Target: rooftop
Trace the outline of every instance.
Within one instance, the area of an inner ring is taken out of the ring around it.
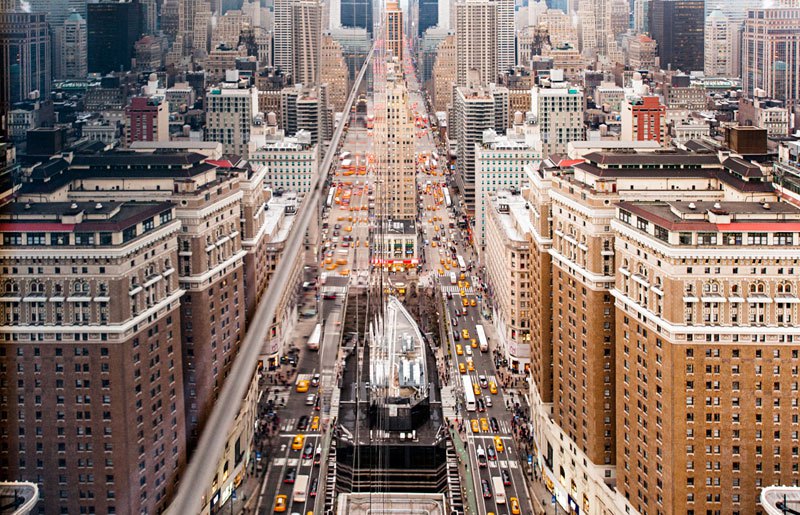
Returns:
[[[695,202],[626,202],[616,204],[619,208],[671,231],[699,231],[722,232],[755,231],[763,232],[778,231],[800,231],[800,208],[788,203],[726,202],[699,201]]]

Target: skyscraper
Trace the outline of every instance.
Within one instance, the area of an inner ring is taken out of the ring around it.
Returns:
[[[497,21],[497,14],[498,4],[490,0],[462,0],[455,5],[456,19],[457,79],[457,86],[468,86],[468,76],[472,70],[476,70],[479,84],[487,84],[495,81],[498,74]]]
[[[800,7],[776,7],[749,11],[744,27],[742,42],[742,68],[743,90],[752,97],[756,88],[764,90],[766,96],[786,101],[790,105],[796,105],[800,97]]]
[[[294,2],[292,8],[293,67],[295,82],[305,84],[312,85],[318,82],[320,64],[321,24],[322,4],[317,0],[300,0]]]
[[[44,14],[19,12],[0,12],[0,120],[2,120],[12,104],[26,99],[31,92],[38,91],[41,98],[49,98],[51,86],[51,41]]]
[[[126,2],[106,2],[87,5],[88,18],[87,23],[88,39],[88,72],[106,74],[113,71],[130,70],[135,43],[141,35],[142,23],[142,5],[135,1]]]
[[[292,19],[293,13],[292,4],[292,0],[275,0],[274,5],[274,40],[273,44],[274,60],[274,66],[280,68],[283,73],[289,75],[293,76],[294,60],[293,36],[292,32],[293,26]]]
[[[418,36],[422,37],[425,31],[429,28],[437,25],[439,20],[439,4],[438,0],[419,0],[418,5]]]
[[[403,13],[396,1],[390,0],[386,6],[386,25],[385,29],[386,39],[386,50],[391,52],[392,57],[396,57],[402,64],[403,58],[403,33],[404,35]]]
[[[369,34],[373,33],[373,0],[331,0],[334,2],[339,1],[339,5],[340,23],[342,27],[354,27],[365,28]]]
[[[735,77],[739,75],[740,65],[740,24],[733,21],[721,10],[717,9],[710,13],[706,20],[704,39],[704,72],[707,77]]]
[[[54,76],[59,79],[72,78],[85,78],[87,74],[87,31],[86,22],[79,13],[74,11],[54,33],[56,40],[54,56]]]
[[[497,76],[516,66],[515,65],[515,23],[514,14],[515,4],[514,0],[493,0],[496,6],[496,23],[495,32],[497,40]]]
[[[704,70],[704,17],[705,7],[704,0],[651,0],[649,22],[652,37],[657,41],[661,68],[679,69],[686,72]]]
[[[408,93],[402,74],[402,62],[396,66],[390,63],[387,67],[386,89],[376,110],[376,133],[375,140],[378,147],[377,156],[378,161],[377,166],[383,177],[378,193],[378,202],[385,215],[394,220],[414,220],[416,213],[416,189],[414,183],[415,172],[414,149],[414,125],[413,116],[408,105]],[[387,7],[387,17],[392,7],[391,3]]]

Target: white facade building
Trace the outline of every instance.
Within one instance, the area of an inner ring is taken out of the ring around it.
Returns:
[[[249,160],[253,163],[264,165],[267,169],[265,180],[265,185],[275,189],[281,188],[301,194],[306,194],[310,191],[319,172],[317,145],[311,144],[311,134],[305,130],[301,130],[291,137],[285,137],[282,131],[277,131],[273,137],[267,137],[266,144],[255,149],[251,148]]]
[[[542,144],[542,157],[546,158],[555,153],[564,154],[570,141],[584,140],[583,110],[584,100],[583,92],[579,87],[570,85],[564,82],[552,81],[549,85],[533,87],[531,91],[531,108]],[[555,74],[553,78],[557,78],[560,74]]]
[[[256,87],[239,87],[238,83],[233,82],[210,88],[206,94],[206,130],[205,137],[206,141],[216,141],[223,144],[224,152],[238,155],[244,158],[248,157],[250,135],[253,124],[258,111],[258,91]]]

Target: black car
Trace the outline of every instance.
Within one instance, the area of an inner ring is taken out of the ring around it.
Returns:
[[[318,485],[318,479],[314,478],[311,483],[309,492],[309,496],[312,497],[316,497],[317,493]]]
[[[488,480],[484,479],[482,481],[481,479],[481,484],[483,496],[485,498],[491,498],[492,496],[492,492]]]
[[[496,418],[491,416],[490,420],[490,424],[492,431],[496,433],[499,432],[499,424]]]
[[[304,448],[302,456],[303,459],[308,459],[312,458],[314,449],[313,447],[309,442]]]
[[[300,431],[305,431],[307,428],[309,421],[309,417],[305,415],[302,415],[298,421],[297,426],[297,430]]]
[[[320,404],[321,400],[319,396],[317,396],[313,409],[316,411],[319,411],[320,409]]]
[[[505,469],[501,469],[501,477],[503,481],[504,486],[509,486],[512,484],[511,481],[511,476],[509,472]]]
[[[460,341],[460,336],[459,332],[454,330],[453,333],[453,337],[454,341]]]
[[[296,469],[294,468],[289,468],[284,478],[283,482],[287,484],[293,484],[295,481],[297,474]]]
[[[487,456],[489,460],[495,460],[497,459],[497,455],[494,446],[490,445],[488,446],[487,447]]]
[[[454,327],[458,326],[458,319],[456,318],[452,318],[452,324]]]
[[[483,400],[481,399],[477,399],[476,402],[478,411],[480,412],[484,412],[485,410],[485,404]]]

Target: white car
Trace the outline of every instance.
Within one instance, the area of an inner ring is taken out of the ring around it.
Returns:
[[[316,394],[309,394],[306,398],[305,404],[308,406],[311,406],[315,404],[316,400]]]

